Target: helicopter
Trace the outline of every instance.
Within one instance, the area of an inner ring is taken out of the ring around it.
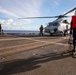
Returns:
[[[54,22],[49,22],[47,26],[45,28],[44,32],[47,33],[48,33],[52,36],[54,34],[60,34],[66,36],[68,33],[69,35],[70,29],[70,24],[67,20],[59,19],[61,20],[52,21]]]
[[[67,35],[70,31],[70,23],[66,20],[61,19],[63,18],[72,17],[70,16],[66,16],[66,15],[75,10],[76,10],[76,7],[74,7],[74,8],[63,14],[64,15],[53,16],[39,17],[30,17],[18,18],[19,19],[30,19],[43,18],[58,18],[52,22],[49,22],[45,28],[44,27],[44,32],[47,33],[48,33],[52,36],[54,34],[61,34],[65,36],[66,36],[66,33]]]

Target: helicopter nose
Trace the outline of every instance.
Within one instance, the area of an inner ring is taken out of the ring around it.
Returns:
[[[55,32],[59,29],[55,28],[54,31]]]

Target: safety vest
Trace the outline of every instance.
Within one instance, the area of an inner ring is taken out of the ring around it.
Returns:
[[[72,29],[76,28],[76,16],[72,16]]]

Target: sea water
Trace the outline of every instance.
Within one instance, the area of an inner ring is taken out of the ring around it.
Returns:
[[[27,30],[4,30],[4,33],[11,34],[39,34],[39,31],[35,31]]]

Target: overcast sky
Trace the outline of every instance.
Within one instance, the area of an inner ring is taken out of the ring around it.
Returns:
[[[28,19],[24,20],[26,19],[21,19],[21,20],[17,18],[28,17],[33,17],[38,16],[36,17],[43,16],[55,16],[63,14],[73,8],[76,7],[76,0],[0,0],[0,23],[2,24],[2,28],[5,30],[38,30],[41,24],[42,25],[45,27],[47,23],[52,21],[56,19],[55,18],[45,19]],[[73,12],[69,14],[69,15],[73,15]]]

